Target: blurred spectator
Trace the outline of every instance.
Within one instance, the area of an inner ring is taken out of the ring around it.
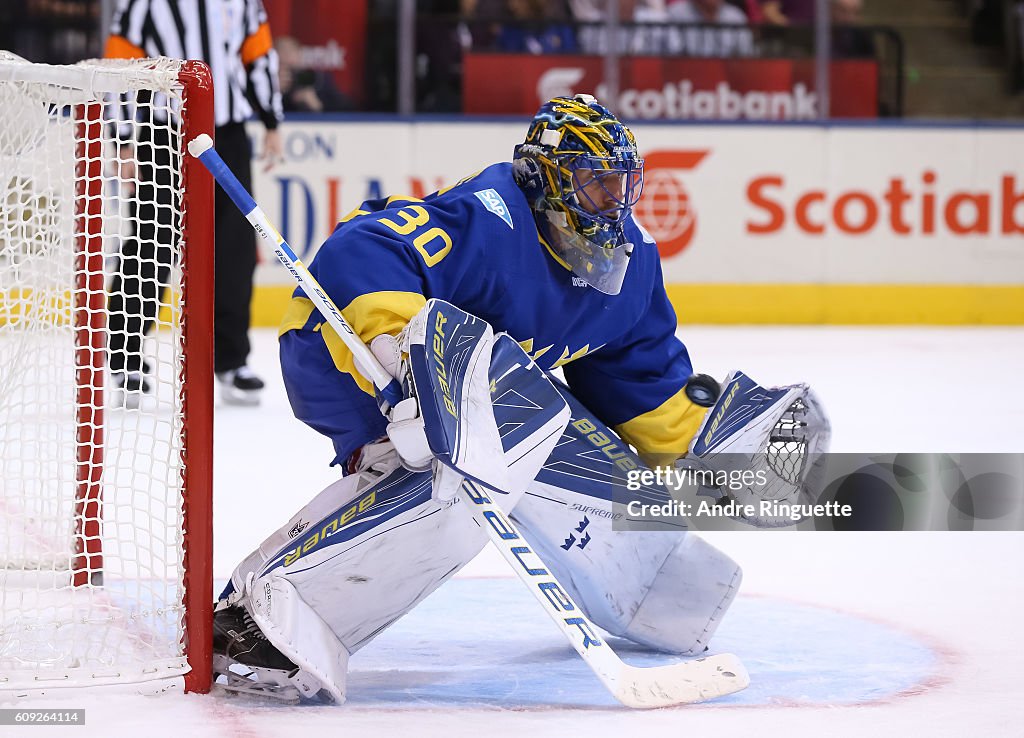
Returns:
[[[657,23],[664,22],[667,18],[665,4],[665,0],[618,0],[617,5],[619,22],[624,23]],[[572,18],[578,22],[595,23],[605,21],[607,9],[610,5],[610,0],[568,0]]]
[[[749,24],[760,24],[765,21],[764,14],[759,0],[730,0],[730,4],[734,5],[745,13]]]
[[[1003,0],[972,0],[968,5],[968,13],[970,17],[972,41],[976,44],[988,46],[999,45],[1003,40],[1003,27],[1007,17],[1004,5],[1014,4]]]
[[[676,0],[668,5],[667,9],[669,18],[674,21],[686,23],[721,24],[747,24],[747,15],[734,5],[726,3],[725,0]]]
[[[861,21],[861,14],[863,7],[863,0],[831,0],[831,21],[833,25],[832,38],[832,53],[835,58],[875,58],[876,50],[872,35],[864,29],[856,27]]]
[[[459,26],[450,20],[462,10],[461,0],[417,0],[415,4],[416,12],[415,48],[415,80],[416,96],[415,109],[419,112],[453,112],[461,109],[461,44]]]
[[[460,0],[460,14],[463,19],[458,30],[460,45],[463,50],[483,50],[495,48],[496,40],[502,29],[500,19],[505,13],[505,0]]]
[[[639,23],[662,23],[668,19],[666,7],[664,0],[639,0],[628,4],[632,6],[631,13],[633,21]],[[620,0],[621,5],[624,0]]]
[[[685,42],[685,54],[694,57],[716,57],[749,56],[756,54],[756,49],[753,35],[747,24],[747,18],[743,11],[723,0],[679,0],[668,5],[668,16],[672,21],[691,24],[703,24],[702,27],[687,28],[682,31]],[[731,28],[712,28],[707,25],[734,26]]]
[[[99,56],[102,50],[99,28],[100,0],[0,0],[0,47],[34,62],[56,64],[70,64],[85,58]]]
[[[568,9],[563,3],[544,0],[506,0],[505,13],[517,22],[501,26],[496,39],[496,45],[500,50],[512,53],[546,54],[559,53],[572,53],[578,50],[574,29],[567,22],[569,14]]]
[[[863,0],[832,0],[831,7],[831,23],[839,25],[853,25],[858,24],[861,20],[861,13],[863,9]]]
[[[792,25],[807,25],[813,23],[815,16],[815,0],[762,0],[761,9],[766,23],[785,26]]]
[[[331,75],[325,71],[308,68],[304,65],[301,44],[293,36],[283,36],[276,39],[275,44],[279,60],[279,77],[281,86],[283,107],[286,112],[335,112],[352,110],[356,107],[352,99],[337,88]]]
[[[663,0],[618,0],[618,19],[622,26],[616,30],[615,40],[618,54],[675,54],[680,52],[683,42],[676,29],[663,25],[668,19]],[[579,29],[579,44],[586,54],[604,54],[610,46],[605,20],[605,10],[609,4],[604,0],[597,0],[589,4],[572,4],[575,20],[588,23]],[[595,10],[598,15],[594,17]]]
[[[596,22],[604,19],[604,13],[606,5],[606,0],[569,0],[570,7],[573,19],[579,22]]]
[[[624,22],[630,21],[644,23],[661,22],[665,20],[665,0],[619,0],[618,5],[620,19]],[[572,18],[578,22],[599,22],[605,19],[610,0],[569,0]]]

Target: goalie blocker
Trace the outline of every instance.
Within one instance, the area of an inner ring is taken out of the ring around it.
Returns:
[[[431,394],[418,397],[419,412],[403,411],[401,422],[420,417],[431,452],[458,460],[460,469],[472,476],[497,469],[509,492],[495,495],[498,506],[523,531],[554,576],[593,622],[610,633],[650,648],[683,655],[702,654],[736,594],[741,580],[740,566],[705,541],[687,531],[614,532],[613,494],[618,483],[613,460],[596,458],[587,436],[597,431],[616,438],[562,386],[553,384],[508,334],[493,335],[485,323],[442,301],[431,300],[403,334],[397,363],[406,385]],[[327,487],[249,555],[235,571],[222,602],[245,608],[270,642],[295,666],[292,683],[237,664],[231,670],[250,672],[256,681],[230,680],[227,688],[344,701],[347,659],[469,562],[487,543],[486,533],[475,525],[464,500],[451,494],[461,480],[446,478],[452,467],[435,463],[432,472],[405,469],[390,439],[364,447],[357,471]],[[490,458],[468,435],[464,419],[473,422],[473,432],[494,439],[499,456]],[[624,453],[641,469],[642,463],[623,443]],[[669,500],[661,489],[647,491],[656,499]],[[744,681],[719,693],[742,688]]]

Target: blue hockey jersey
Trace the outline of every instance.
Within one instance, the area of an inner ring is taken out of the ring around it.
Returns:
[[[626,225],[626,236],[635,245],[620,293],[613,296],[596,291],[569,270],[540,237],[530,206],[513,178],[511,163],[500,163],[424,199],[394,198],[367,201],[340,223],[308,267],[360,337],[367,343],[381,333],[397,334],[430,297],[445,300],[509,333],[544,370],[562,367],[571,392],[602,421],[615,429],[643,454],[683,454],[706,409],[692,405],[682,390],[692,370],[685,346],[675,337],[676,316],[665,292],[657,246],[632,219]],[[289,398],[296,416],[334,441],[336,463],[342,463],[360,446],[383,435],[386,423],[373,400],[372,385],[357,374],[350,352],[301,290],[296,290],[280,331],[281,364]]]

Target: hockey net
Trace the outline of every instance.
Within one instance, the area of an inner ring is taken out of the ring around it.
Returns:
[[[210,491],[211,485],[212,183],[184,154],[186,139],[212,129],[212,89],[205,65],[167,60],[85,62],[72,66],[37,65],[0,51],[0,587],[0,689],[39,691],[54,687],[130,683],[165,689],[168,679],[196,692],[208,690],[211,589]]]

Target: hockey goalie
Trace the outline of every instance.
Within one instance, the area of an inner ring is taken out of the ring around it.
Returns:
[[[632,132],[592,97],[554,98],[540,108],[511,162],[498,163],[422,200],[395,197],[365,202],[339,224],[310,265],[310,272],[382,365],[402,384],[404,398],[383,404],[345,344],[303,291],[297,288],[280,331],[280,358],[294,415],[331,440],[342,476],[306,504],[237,566],[214,611],[214,673],[224,689],[279,698],[344,702],[348,659],[470,561],[485,546],[487,535],[466,511],[450,458],[490,476],[497,501],[590,620],[608,632],[651,649],[682,655],[702,654],[738,591],[742,570],[728,556],[687,530],[644,532],[615,530],[608,454],[593,454],[595,437],[614,444],[633,467],[674,464],[733,471],[738,462],[754,464],[781,435],[800,461],[755,487],[704,491],[746,504],[763,498],[795,502],[803,493],[808,469],[829,444],[829,424],[821,404],[807,385],[764,388],[739,371],[722,383],[694,372],[665,291],[656,244],[632,215],[643,187],[643,164]],[[578,526],[580,509],[593,510],[578,542],[565,534]],[[752,516],[747,523],[767,527],[779,521]],[[548,374],[561,367],[564,383]]]

